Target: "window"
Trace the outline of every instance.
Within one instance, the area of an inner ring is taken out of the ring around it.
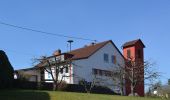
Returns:
[[[50,73],[48,73],[48,79],[51,79],[52,78]]]
[[[60,73],[63,74],[63,68],[60,68]]]
[[[41,71],[40,74],[41,72],[40,78],[41,76],[41,81],[45,80],[44,79],[44,70],[40,70]]]
[[[116,64],[116,56],[114,55],[112,55],[111,58],[113,64]]]
[[[97,69],[93,69],[93,74],[95,75],[99,74],[97,72],[98,70]]]
[[[112,76],[111,75],[111,71],[103,70],[104,75],[108,77]]]
[[[109,62],[109,59],[108,54],[104,54],[104,62]]]
[[[102,76],[103,71],[101,70],[99,70],[99,75]]]
[[[111,77],[111,71],[106,71],[106,76]]]
[[[110,77],[111,75],[111,71],[98,69],[92,69],[94,75],[105,76]]]
[[[127,58],[131,58],[131,51],[129,50],[127,50]]]
[[[109,71],[105,71],[105,76],[109,76]]]
[[[141,58],[141,50],[139,48],[137,52],[138,52],[138,58]]]
[[[65,73],[68,73],[69,68],[67,67],[65,67]]]

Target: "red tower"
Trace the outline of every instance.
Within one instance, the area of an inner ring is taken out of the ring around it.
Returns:
[[[131,60],[135,61],[137,60],[138,61],[142,62],[143,65],[144,63],[144,50],[145,46],[141,40],[139,39],[131,41],[125,43],[123,46],[123,54],[126,60],[128,60],[128,58],[134,58]],[[143,81],[139,83],[141,84],[137,84],[135,87],[135,93],[136,93],[140,96],[144,96],[144,80],[140,79]],[[126,91],[126,95],[129,95],[131,93],[131,89],[130,80],[129,82],[127,78],[125,84]],[[142,73],[142,77],[144,77],[144,70]],[[143,69],[142,67],[141,69]]]

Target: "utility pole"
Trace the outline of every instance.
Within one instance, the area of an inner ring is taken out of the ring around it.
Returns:
[[[71,74],[72,66],[71,62],[72,62],[70,59],[70,66],[69,64],[70,72],[70,84],[72,81],[72,72]],[[73,41],[74,40],[69,40],[67,41],[70,45],[70,53],[71,51],[71,45]]]

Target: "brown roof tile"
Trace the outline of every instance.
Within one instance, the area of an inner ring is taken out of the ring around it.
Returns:
[[[69,53],[73,55],[74,55],[72,59],[74,60],[78,59],[82,59],[87,58],[93,54],[98,50],[104,46],[106,44],[112,41],[110,40],[102,42],[101,43],[93,44],[89,46],[85,46],[85,47],[74,50]]]

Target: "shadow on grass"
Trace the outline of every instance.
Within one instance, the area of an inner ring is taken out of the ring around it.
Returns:
[[[41,91],[26,90],[1,90],[0,93],[0,100],[50,100],[50,97],[48,93]]]

